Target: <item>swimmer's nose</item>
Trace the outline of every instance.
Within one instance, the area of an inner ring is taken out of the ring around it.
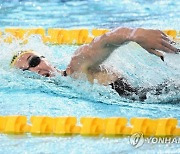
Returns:
[[[45,70],[53,72],[55,70],[54,67],[53,67],[47,62],[42,60],[40,64],[39,64],[37,68],[40,70],[44,70],[47,71]]]

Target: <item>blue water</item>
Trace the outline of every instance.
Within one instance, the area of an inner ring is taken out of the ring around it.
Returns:
[[[159,58],[149,54],[143,49],[134,43],[123,46],[116,50],[104,64],[121,73],[127,78],[132,85],[146,87],[156,85],[166,80],[170,81],[171,90],[168,94],[164,94],[157,96],[148,93],[148,98],[145,102],[133,101],[120,97],[109,87],[104,87],[97,84],[92,85],[85,81],[81,80],[75,80],[68,77],[66,78],[59,76],[49,79],[28,72],[24,72],[10,68],[9,64],[13,54],[16,50],[27,49],[32,49],[42,54],[49,59],[50,62],[60,69],[65,69],[70,60],[73,53],[78,47],[69,45],[57,46],[45,45],[38,36],[29,37],[29,44],[21,46],[19,41],[15,40],[12,44],[3,43],[1,38],[0,41],[0,115],[25,115],[29,117],[33,115],[64,116],[75,116],[79,118],[85,116],[111,117],[115,116],[131,118],[132,117],[148,117],[152,118],[169,117],[174,117],[180,120],[180,96],[179,91],[173,88],[180,85],[180,55],[165,54],[165,62],[162,62]],[[119,26],[154,28],[167,29],[165,28],[179,29],[180,25],[179,18],[180,1],[176,0],[156,1],[128,0],[124,1],[112,0],[102,1],[94,0],[68,1],[64,0],[34,1],[22,1],[24,0],[4,1],[0,0],[0,26],[1,30],[7,27],[40,27],[49,28],[53,27],[70,28],[113,28]],[[0,153],[133,153],[165,153],[176,153],[180,152],[180,146],[177,144],[152,144],[145,144],[141,147],[137,149],[130,145],[129,138],[107,138],[103,137],[93,138],[87,138],[79,136],[69,137],[40,137],[35,137],[30,135],[20,136],[11,136],[0,134]],[[176,46],[180,47],[178,43]]]

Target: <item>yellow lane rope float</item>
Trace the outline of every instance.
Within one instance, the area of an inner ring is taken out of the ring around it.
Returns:
[[[180,128],[176,126],[178,125],[178,120],[174,118],[162,118],[158,119],[142,118],[131,118],[129,124],[127,119],[123,117],[112,117],[108,118],[90,117],[81,117],[79,125],[76,117],[58,117],[36,116],[30,116],[31,125],[27,123],[27,116],[15,115],[17,116],[0,116],[0,133],[13,134],[20,134],[25,133],[38,134],[64,135],[68,135],[103,136],[124,136],[131,135],[135,133],[143,133],[144,136],[155,136],[159,137],[170,136],[180,136]]]
[[[94,39],[92,38],[102,35],[107,32],[111,30],[107,29],[91,29],[93,30],[85,29],[71,29],[51,28],[48,29],[38,28],[25,29],[21,28],[7,28],[5,29],[0,31],[0,37],[1,37],[6,34],[12,34],[3,41],[10,43],[12,42],[13,38],[25,40],[24,41],[25,44],[27,42],[26,38],[27,38],[31,35],[39,35],[41,36],[44,43],[59,44],[77,44],[79,45],[89,43]],[[172,30],[163,30],[164,32],[165,33],[175,40],[178,41],[180,41],[180,31]]]

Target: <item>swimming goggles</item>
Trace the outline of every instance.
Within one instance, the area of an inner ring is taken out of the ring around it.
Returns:
[[[33,68],[37,66],[41,63],[41,59],[46,57],[42,56],[38,57],[40,56],[34,56],[29,60],[28,64],[29,64],[28,68],[25,69],[23,69],[23,71],[28,70],[29,70],[29,68],[32,68],[33,66]]]

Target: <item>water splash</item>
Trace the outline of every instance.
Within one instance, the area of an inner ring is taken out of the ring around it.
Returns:
[[[111,104],[119,104],[119,102],[133,102],[128,99],[121,97],[113,90],[109,87],[102,86],[96,83],[92,85],[84,79],[75,80],[70,78],[71,77],[66,78],[59,76],[49,79],[40,76],[31,72],[23,72],[14,68],[10,68],[9,64],[12,58],[13,54],[20,50],[27,50],[31,49],[43,55],[55,66],[60,69],[65,69],[70,61],[74,51],[79,47],[77,46],[69,46],[65,45],[61,46],[53,46],[44,44],[39,36],[32,36],[28,38],[28,43],[23,45],[21,41],[14,39],[11,44],[5,43],[0,39],[0,49],[2,54],[0,55],[1,77],[0,79],[2,84],[1,89],[13,92],[13,90],[18,91],[25,91],[30,93],[35,92],[40,92],[59,97],[75,98],[82,99],[93,102],[97,102]],[[148,93],[146,102],[163,102],[178,101],[180,100],[179,89],[177,88],[180,84],[178,79],[180,75],[179,55],[173,55],[165,54],[165,62],[163,62],[157,57],[151,55],[134,43],[130,43],[117,49],[103,65],[111,68],[115,71],[123,74],[134,87],[144,87],[146,88],[154,86],[161,83],[165,81],[173,81],[169,82],[170,92],[168,93],[163,93],[157,96],[152,93]],[[4,36],[3,40],[4,39],[9,36]]]

